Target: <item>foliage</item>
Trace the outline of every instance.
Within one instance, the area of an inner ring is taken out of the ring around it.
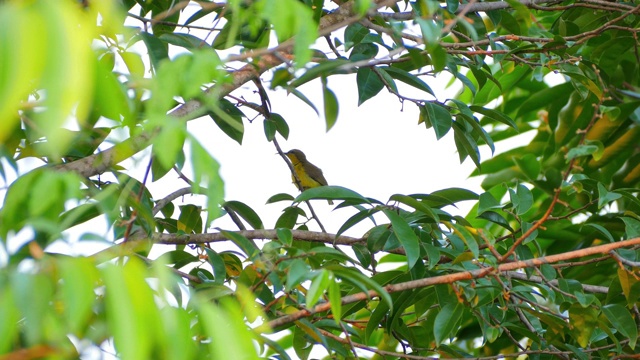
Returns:
[[[119,1],[4,1],[0,6],[0,157],[0,175],[8,185],[0,213],[0,236],[5,254],[0,281],[0,353],[10,358],[75,358],[100,348],[123,359],[256,358],[308,358],[321,347],[328,358],[489,358],[527,354],[532,358],[619,358],[638,352],[640,237],[640,92],[637,30],[640,6],[630,2],[574,1],[354,1],[274,0],[211,2],[123,0]],[[420,121],[439,138],[453,137],[461,161],[469,158],[478,166],[473,176],[483,176],[483,194],[454,187],[426,194],[396,194],[385,202],[336,185],[309,189],[297,197],[276,193],[269,202],[283,204],[282,214],[271,230],[246,203],[225,200],[218,163],[186,128],[187,121],[206,116],[228,136],[241,144],[249,112],[258,113],[268,140],[276,145],[290,134],[287,120],[270,110],[269,93],[283,88],[325,116],[327,130],[338,121],[340,92],[329,88],[327,78],[354,73],[360,107],[385,89],[420,111]],[[111,247],[87,258],[49,253],[47,247],[77,225],[100,218],[112,229]],[[312,230],[306,225],[324,228],[310,206],[314,199],[332,199],[354,212],[335,234]],[[530,142],[485,160],[477,149],[527,132],[535,134]],[[151,193],[147,184],[164,180],[173,170],[190,184],[162,199]],[[461,89],[452,99],[437,99],[429,86],[430,76],[448,74]],[[148,165],[144,177],[136,178],[121,162],[142,155]],[[190,192],[206,196],[206,207],[173,205],[174,200]],[[308,99],[299,88],[310,80],[321,83],[323,100]],[[362,237],[346,236],[352,227],[372,218],[376,224]],[[239,230],[210,232],[219,218],[232,217]],[[450,208],[463,200],[476,204],[466,217],[452,214]],[[257,93],[241,96],[239,86],[253,83]],[[235,244],[241,252],[228,251],[224,244]],[[151,249],[160,249],[161,256],[149,257]]]

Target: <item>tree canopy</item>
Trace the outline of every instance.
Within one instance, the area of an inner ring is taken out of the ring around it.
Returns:
[[[225,2],[166,0],[77,1],[17,0],[0,3],[0,175],[4,183],[0,213],[0,359],[73,358],[110,354],[123,359],[373,358],[377,359],[484,358],[628,358],[637,354],[640,289],[640,176],[639,5],[633,2],[592,0],[408,1],[229,0]],[[366,107],[383,91],[391,92],[405,106],[419,109],[419,123],[439,138],[452,137],[461,162],[469,158],[477,167],[471,176],[482,177],[482,192],[456,187],[377,200],[355,188],[325,185],[294,194],[264,194],[269,203],[282,206],[276,222],[270,225],[246,203],[225,198],[219,163],[186,125],[193,119],[207,117],[211,128],[242,144],[247,122],[262,122],[266,139],[290,166],[280,147],[290,135],[289,120],[274,111],[271,94],[283,89],[322,116],[328,132],[337,122],[343,90],[328,81],[343,74],[357,85],[358,106]],[[99,240],[110,245],[90,256],[61,255],[50,250],[51,244],[65,240],[80,225],[97,221],[108,223],[109,237],[81,234],[77,244]],[[326,228],[312,207],[329,199],[348,211],[337,228]],[[481,158],[479,148],[529,133],[532,140],[494,156]],[[433,82],[444,77],[460,89],[450,99],[434,95]],[[166,196],[151,192],[149,184],[163,184],[170,175],[185,182]],[[322,87],[322,98],[307,97],[300,87],[312,81]],[[454,210],[460,201],[474,204],[464,217]],[[217,222],[230,218],[237,229],[219,229]],[[185,195],[202,196],[205,206],[189,202]],[[141,176],[127,160],[135,159],[144,165]],[[353,226],[367,226],[366,234],[352,233]]]

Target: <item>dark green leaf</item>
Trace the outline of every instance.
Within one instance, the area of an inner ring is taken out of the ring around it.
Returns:
[[[609,304],[602,307],[603,313],[615,328],[626,338],[630,340],[629,345],[633,349],[636,344],[638,336],[638,328],[634,319],[628,309],[621,305],[617,304]]]
[[[148,50],[149,57],[152,65],[154,69],[158,70],[161,61],[168,58],[168,50],[166,44],[153,35],[149,33],[145,32],[140,32],[138,36],[143,40]]]
[[[324,110],[326,126],[326,131],[329,131],[335,124],[337,120],[339,111],[339,107],[338,100],[334,93],[327,86],[325,81],[323,81],[323,90]]]
[[[621,217],[621,219],[625,224],[625,226],[626,238],[631,239],[633,238],[640,237],[640,221],[634,218],[630,217]]]
[[[208,261],[211,265],[213,270],[214,279],[214,283],[219,284],[223,284],[226,278],[226,266],[224,261],[222,257],[216,252],[212,249],[205,246],[204,248],[206,252],[208,257]]]
[[[452,126],[452,118],[450,112],[443,106],[436,103],[426,102],[424,106],[420,108],[420,122],[425,122],[427,128],[433,127],[438,140],[448,133]]]
[[[488,211],[483,211],[480,215],[476,216],[479,218],[484,219],[499,225],[503,227],[511,232],[514,232],[513,228],[510,226],[508,222],[503,216],[498,213],[493,211],[487,210]]]
[[[451,303],[445,304],[435,318],[434,327],[434,334],[437,346],[453,335],[455,330],[457,329],[462,319],[462,316],[464,312],[464,305],[457,303]]]
[[[259,216],[254,210],[244,203],[237,201],[228,201],[223,204],[223,206],[227,211],[232,210],[240,216],[245,220],[255,229],[264,229],[262,221]]]
[[[420,258],[420,249],[419,240],[410,226],[405,220],[393,211],[385,209],[383,211],[387,217],[391,222],[393,231],[404,248],[407,258],[408,268],[411,269]]]
[[[284,193],[280,193],[272,196],[267,200],[266,204],[277,203],[275,202],[286,201],[293,201],[294,199],[294,197],[289,194]]]
[[[396,67],[386,66],[388,67],[379,67],[386,72],[393,78],[435,96],[432,90],[427,83],[422,80],[417,76]]]
[[[518,132],[518,128],[515,122],[509,117],[503,113],[500,112],[493,109],[486,108],[481,106],[472,106],[468,107],[473,111],[484,115],[487,117],[511,127]]]
[[[359,68],[357,73],[356,80],[358,88],[358,106],[362,105],[364,102],[378,94],[384,87],[384,83],[372,68],[366,67]]]
[[[355,201],[359,203],[369,203],[369,200],[352,190],[339,186],[322,186],[320,187],[312,188],[305,191],[295,198],[294,202],[300,202],[315,199],[325,199],[330,200],[337,199]]]

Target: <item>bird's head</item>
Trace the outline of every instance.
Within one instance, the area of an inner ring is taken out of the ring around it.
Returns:
[[[297,160],[297,161],[301,162],[306,160],[306,157],[304,153],[300,150],[296,149],[293,149],[284,154],[293,162]]]

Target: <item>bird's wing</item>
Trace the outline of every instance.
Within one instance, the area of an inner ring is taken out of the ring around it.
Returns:
[[[311,178],[317,182],[322,186],[326,186],[328,185],[327,181],[323,175],[322,170],[314,165],[309,163],[305,163],[307,164],[304,164],[305,171]]]

